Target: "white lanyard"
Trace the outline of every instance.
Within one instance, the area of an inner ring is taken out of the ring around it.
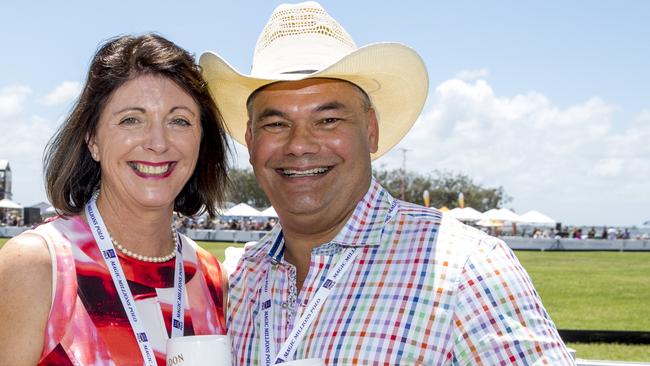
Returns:
[[[275,340],[272,309],[272,302],[270,290],[270,282],[271,270],[268,271],[266,277],[263,287],[261,308],[262,313],[263,337],[260,348],[261,360],[266,366],[283,362],[292,358],[296,351],[296,347],[303,338],[307,329],[311,326],[330,293],[339,279],[351,266],[359,252],[358,248],[354,247],[350,247],[343,252],[335,267],[331,270],[323,283],[318,289],[313,297],[306,307],[305,311],[283,344],[276,356],[275,351]]]
[[[152,366],[157,366],[153,349],[150,344],[143,321],[138,314],[134,299],[119,261],[114,248],[108,236],[108,232],[96,205],[97,194],[86,205],[86,216],[96,242],[104,259],[120,298],[122,305],[125,310],[142,355],[145,365]],[[182,241],[176,234],[176,254],[174,284],[175,301],[172,314],[172,338],[183,336],[184,320],[184,285],[185,277],[182,256]]]

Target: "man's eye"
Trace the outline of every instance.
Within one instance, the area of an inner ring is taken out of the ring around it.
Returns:
[[[321,121],[321,123],[326,124],[330,124],[335,123],[341,120],[340,118],[332,117],[330,118],[326,118]]]
[[[265,123],[262,127],[266,129],[278,129],[283,127],[287,124],[277,121],[279,122],[271,122]]]

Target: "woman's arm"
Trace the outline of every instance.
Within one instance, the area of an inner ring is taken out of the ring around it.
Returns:
[[[10,365],[15,366],[27,365],[32,366],[37,364],[43,349],[44,335],[52,300],[52,266],[49,252],[45,240],[40,236],[33,234],[22,234],[6,242],[0,251],[0,340],[0,366]]]

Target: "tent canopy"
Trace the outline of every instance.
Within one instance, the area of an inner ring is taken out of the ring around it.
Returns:
[[[458,208],[459,207],[449,210],[448,215],[455,218],[459,220],[470,221],[477,221],[482,219],[483,217],[482,213],[475,209],[470,207]]]
[[[493,209],[486,211],[483,215],[483,219],[494,220],[499,221],[520,222],[521,220],[520,216],[510,210],[506,208],[499,209]]]
[[[236,205],[224,212],[222,216],[233,216],[244,217],[259,216],[261,212],[254,208],[244,203],[241,203]]]
[[[555,225],[556,221],[548,216],[541,213],[535,210],[531,210],[521,216],[521,222],[530,224],[547,225]]]
[[[20,205],[6,198],[0,200],[0,208],[11,209],[20,209],[24,208]]]
[[[269,207],[261,212],[260,212],[259,216],[266,217],[278,217],[277,213],[273,207],[274,206],[271,206]]]

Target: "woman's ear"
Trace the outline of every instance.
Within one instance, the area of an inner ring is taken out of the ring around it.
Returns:
[[[94,160],[98,162],[100,161],[99,156],[99,151],[98,147],[96,143],[96,139],[94,136],[90,137],[88,134],[85,139],[87,147],[93,159]]]

